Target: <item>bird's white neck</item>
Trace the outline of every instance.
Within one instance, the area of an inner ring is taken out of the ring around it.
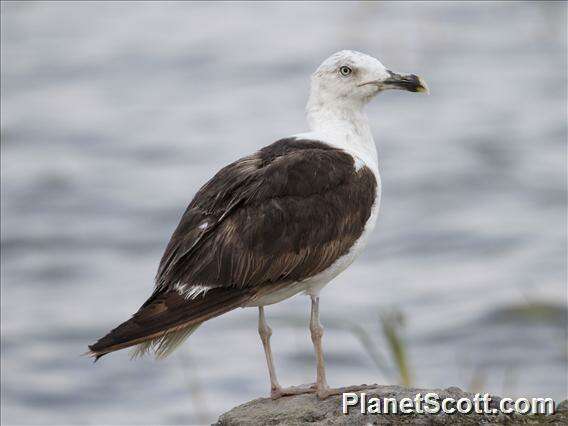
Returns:
[[[342,149],[358,157],[374,170],[378,170],[378,164],[376,147],[372,135],[368,119],[363,109],[363,105],[330,103],[323,102],[311,95],[306,108],[308,123],[311,131],[315,133],[323,136],[325,142]]]

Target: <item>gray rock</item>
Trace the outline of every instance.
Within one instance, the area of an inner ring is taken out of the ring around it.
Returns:
[[[275,400],[268,398],[259,398],[234,408],[221,416],[216,426],[265,425],[302,425],[306,424],[323,425],[400,425],[404,424],[427,425],[438,425],[457,424],[461,425],[492,424],[496,425],[531,424],[568,425],[568,400],[558,404],[555,414],[551,415],[487,414],[463,414],[459,413],[449,414],[441,413],[437,414],[419,413],[405,414],[361,414],[360,404],[349,408],[349,414],[342,414],[342,395],[333,396],[321,401],[313,393],[286,397]],[[414,399],[417,393],[425,394],[431,392],[438,394],[440,398],[452,397],[457,400],[464,397],[473,400],[473,394],[454,387],[443,389],[418,389],[395,386],[364,385],[357,393],[365,392],[367,401],[372,397],[385,398],[396,398],[397,402],[404,398]],[[491,408],[497,408],[501,397],[491,395]]]

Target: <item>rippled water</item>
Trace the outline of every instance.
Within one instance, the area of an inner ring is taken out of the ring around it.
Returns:
[[[322,293],[322,322],[328,326],[324,341],[331,385],[397,381],[396,376],[377,369],[358,336],[346,329],[358,323],[387,357],[378,314],[396,308],[405,316],[404,338],[415,385],[433,387],[458,386],[503,394],[567,398],[566,286],[566,3],[438,3],[254,4],[2,3],[2,420],[6,424],[161,424],[206,423],[231,406],[267,393],[268,382],[253,309],[235,311],[202,326],[176,355],[160,363],[149,359],[130,362],[127,353],[117,353],[94,365],[81,355],[88,344],[134,312],[149,294],[159,257],[184,208],[200,185],[222,165],[282,137],[305,130],[303,111],[311,71],[331,52],[348,47],[376,55],[391,69],[422,74],[433,92],[429,97],[400,92],[383,94],[368,110],[379,151],[384,194],[378,226],[363,257]],[[268,309],[278,370],[283,384],[309,383],[315,373],[307,327],[308,300],[301,296]]]

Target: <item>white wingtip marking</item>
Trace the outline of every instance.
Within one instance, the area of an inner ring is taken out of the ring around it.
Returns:
[[[191,285],[176,283],[173,288],[186,299],[194,299],[201,295],[205,295],[212,287],[201,285]]]

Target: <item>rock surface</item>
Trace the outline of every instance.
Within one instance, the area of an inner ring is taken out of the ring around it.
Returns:
[[[425,414],[361,414],[360,404],[349,408],[349,414],[342,414],[342,395],[333,396],[321,401],[313,393],[286,397],[275,400],[268,398],[259,398],[234,408],[220,416],[217,426],[256,425],[302,425],[306,424],[327,425],[358,425],[381,424],[397,425],[404,424],[444,425],[449,424],[495,424],[535,424],[568,425],[568,400],[558,404],[555,413],[551,415],[489,414]],[[357,393],[366,392],[368,402],[371,397],[403,399],[408,398],[414,399],[417,393],[424,395],[429,392],[434,392],[442,398],[451,397],[457,400],[464,397],[473,400],[474,394],[453,387],[445,389],[417,389],[392,386],[367,385]],[[491,408],[497,408],[500,398],[492,395]]]

